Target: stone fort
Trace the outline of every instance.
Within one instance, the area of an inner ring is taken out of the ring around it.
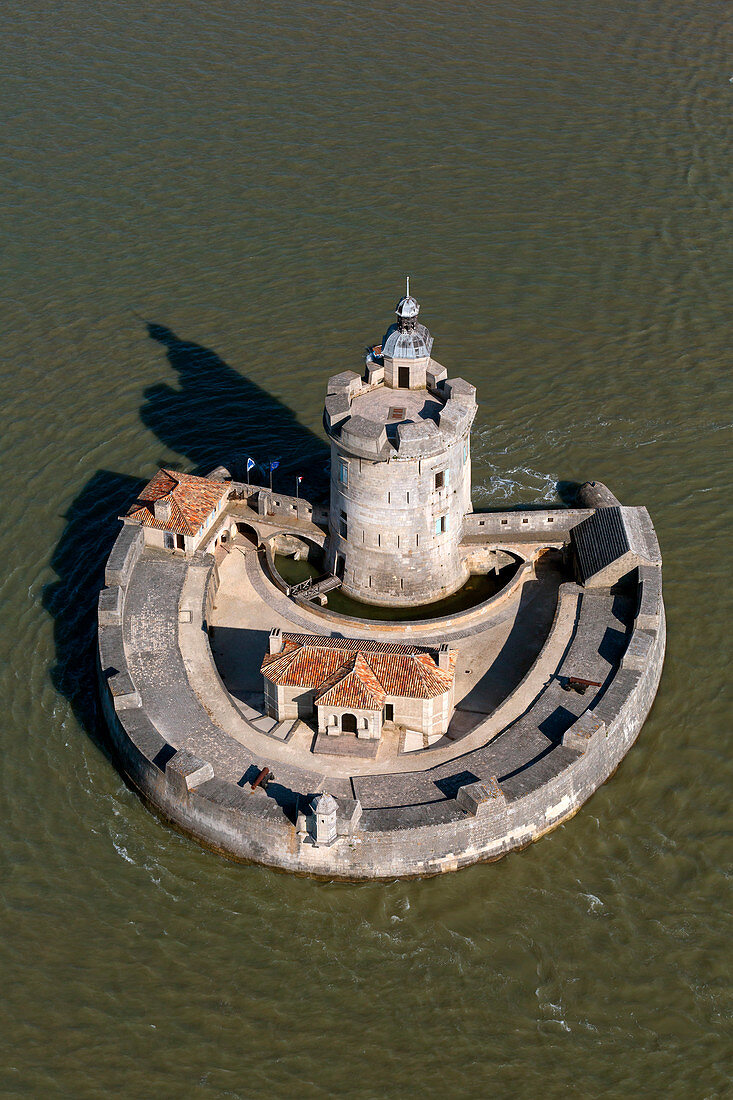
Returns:
[[[599,481],[579,485],[572,506],[537,503],[490,511],[472,510],[470,433],[477,407],[474,386],[448,373],[432,356],[433,340],[408,289],[381,344],[369,348],[363,372],[345,371],[329,379],[323,423],[331,445],[330,505],[244,481],[221,466],[202,476],[161,468],[127,509],[109,557],[98,607],[98,654],[101,701],[122,770],[161,814],[197,840],[233,858],[331,878],[362,879],[441,873],[518,850],[568,819],[615,770],[636,739],[653,702],[662,670],[666,637],[660,550],[647,508],[624,505]],[[307,580],[286,580],[288,558],[312,571]],[[463,600],[478,577],[481,595]]]

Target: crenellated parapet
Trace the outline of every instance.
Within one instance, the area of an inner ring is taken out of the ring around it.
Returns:
[[[369,381],[352,371],[345,371],[329,379],[324,411],[324,426],[331,439],[353,455],[383,461],[396,457],[429,457],[466,438],[470,431],[477,409],[476,388],[462,378],[448,379],[446,369],[431,360],[427,373],[427,384],[422,391],[408,388],[404,393],[390,391],[388,399],[393,409],[404,409],[405,419],[390,418],[389,409],[368,397],[391,390],[382,380]],[[429,402],[430,407],[427,415],[424,408]]]

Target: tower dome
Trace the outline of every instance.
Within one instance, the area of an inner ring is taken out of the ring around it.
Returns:
[[[416,299],[408,293],[398,303],[395,310],[397,317],[401,320],[412,320],[418,316],[420,306]]]
[[[425,326],[416,322],[410,329],[403,329],[399,323],[391,326],[383,339],[382,356],[394,359],[421,359],[430,357],[433,344],[433,338]]]
[[[388,330],[383,340],[382,355],[394,359],[420,359],[429,357],[432,349],[433,339],[427,327],[417,321],[420,306],[416,299],[409,293],[409,276],[408,276],[405,296],[398,302],[395,311],[398,320]]]

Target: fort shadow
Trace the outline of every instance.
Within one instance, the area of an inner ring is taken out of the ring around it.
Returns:
[[[224,463],[236,477],[245,473],[243,464],[247,454],[263,465],[277,456],[282,462],[273,479],[276,490],[293,493],[293,473],[304,473],[303,492],[315,497],[327,493],[329,450],[325,442],[298,422],[293,411],[223,361],[213,350],[182,339],[164,325],[149,323],[146,333],[166,349],[167,358],[178,379],[178,388],[162,382],[145,390],[140,410],[141,420],[165,445],[182,456],[181,465],[193,466],[198,474]],[[68,700],[79,724],[102,751],[111,756],[106,724],[98,703],[96,668],[97,600],[104,583],[105,563],[120,528],[119,520],[145,484],[142,478],[108,470],[98,470],[82,488],[65,515],[66,524],[50,560],[57,577],[43,588],[42,604],[54,620],[55,658],[49,675],[55,688]]]
[[[42,605],[54,619],[55,660],[49,674],[54,687],[69,701],[76,719],[94,743],[110,756],[107,727],[98,703],[96,664],[97,603],[99,591],[103,586],[106,560],[120,527],[118,519],[143,487],[144,480],[106,470],[98,470],[85,485],[65,514],[66,525],[50,561],[58,577],[43,588]]]
[[[252,472],[252,481],[267,482],[269,461],[279,458],[280,466],[273,474],[273,489],[293,495],[295,474],[304,474],[302,492],[312,498],[324,497],[328,489],[329,448],[326,442],[300,423],[291,409],[228,364],[213,350],[181,338],[163,324],[147,323],[148,336],[165,348],[168,362],[177,377],[178,387],[163,382],[146,389],[140,413],[142,421],[163,442],[194,465],[196,473],[206,473],[219,464],[225,465],[237,480],[245,480],[247,456],[253,458],[259,467]]]

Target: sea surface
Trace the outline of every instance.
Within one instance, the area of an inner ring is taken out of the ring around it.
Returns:
[[[722,0],[552,0],[321,2],[6,0],[0,13],[2,341],[0,896],[0,1096],[12,1098],[278,1098],[731,1097],[731,738],[730,705],[731,140],[733,8]],[[437,879],[362,885],[324,883],[227,862],[164,826],[124,783],[108,755],[93,682],[94,601],[119,514],[161,462],[192,472],[222,461],[280,458],[280,488],[292,490],[297,472],[326,466],[321,408],[328,375],[361,365],[364,345],[381,340],[408,273],[441,362],[479,387],[473,451],[476,507],[559,500],[565,482],[601,479],[626,503],[648,506],[662,544],[669,640],[662,687],[636,747],[573,820],[521,853]]]

